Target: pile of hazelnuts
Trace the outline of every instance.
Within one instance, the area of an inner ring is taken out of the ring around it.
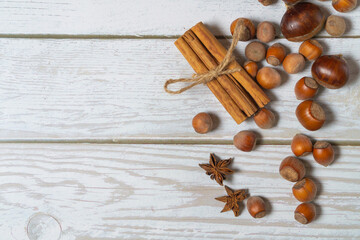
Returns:
[[[292,191],[295,198],[302,203],[295,209],[294,216],[295,220],[303,224],[307,224],[313,221],[316,216],[316,207],[312,202],[315,198],[317,194],[317,187],[314,181],[310,178],[306,177],[306,169],[303,162],[298,157],[303,157],[311,152],[316,162],[326,167],[330,165],[334,160],[334,149],[330,143],[323,141],[318,141],[313,145],[311,140],[306,136],[302,134],[298,134],[294,136],[291,145],[291,149],[296,157],[290,156],[286,157],[281,163],[279,169],[280,175],[285,179],[291,182],[297,182],[292,186]]]

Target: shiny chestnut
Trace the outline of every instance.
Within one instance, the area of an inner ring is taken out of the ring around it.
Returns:
[[[313,78],[321,85],[327,88],[332,89],[337,89],[343,87],[349,79],[349,68],[347,63],[345,59],[340,55],[325,55],[318,58],[313,64],[311,69]]]
[[[315,102],[311,100],[306,100],[299,104],[296,110],[296,115],[300,123],[307,129],[311,131],[315,131],[321,128],[323,125],[326,119],[325,112],[321,106]]]
[[[296,97],[299,100],[306,100],[312,98],[317,94],[319,87],[317,83],[314,79],[306,77],[302,77],[295,85],[295,89],[294,89]]]
[[[289,7],[282,18],[280,26],[282,34],[290,41],[294,41],[296,42],[300,41],[304,41],[311,38],[315,35],[322,30],[325,21],[325,17],[323,13],[320,8],[316,5],[312,3],[308,2],[301,2],[294,5],[289,6]]]

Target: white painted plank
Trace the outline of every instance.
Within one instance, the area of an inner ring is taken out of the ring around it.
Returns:
[[[189,65],[173,45],[173,40],[105,40],[1,39],[0,60],[0,139],[115,139],[220,139],[231,140],[234,134],[242,129],[258,129],[250,119],[238,127],[206,87],[199,86],[180,95],[169,95],[162,89],[166,78],[190,77],[193,73]],[[303,76],[310,76],[310,65],[303,73],[291,76],[278,88],[270,92],[273,101],[270,106],[281,118],[276,128],[259,131],[265,139],[289,140],[299,131],[305,132],[319,139],[323,138],[345,141],[360,140],[359,121],[360,117],[359,104],[360,94],[359,69],[360,61],[359,57],[360,47],[357,41],[349,39],[328,39],[321,42],[326,45],[326,54],[336,54],[341,53],[348,59],[351,70],[351,80],[344,88],[337,90],[324,90],[320,92],[318,99],[326,107],[329,123],[315,133],[308,132],[297,122],[294,112],[300,102],[296,100],[293,91],[294,83]],[[197,112],[210,111],[218,116],[220,123],[216,130],[206,135],[195,134],[191,126],[191,119]],[[299,44],[282,42],[295,52]],[[244,43],[240,43],[238,54],[243,55]]]
[[[0,34],[33,34],[108,35],[181,35],[184,31],[200,21],[204,22],[212,26],[212,30],[219,35],[229,35],[229,27],[231,22],[238,17],[248,17],[257,22],[267,20],[279,24],[286,7],[280,0],[275,5],[265,7],[255,0],[243,0],[239,1],[227,0],[185,0],[181,1],[157,0],[105,0],[101,1],[93,0],[59,0],[37,1],[26,0],[22,1],[0,1]],[[357,23],[360,19],[360,12],[358,8],[348,14],[340,14],[333,9],[330,1],[323,2],[317,1],[315,2],[324,7],[324,11],[344,16],[348,21],[349,29],[345,35],[350,36],[360,36],[360,27]],[[326,32],[322,32],[321,36],[328,36]]]
[[[36,213],[49,214],[58,220],[63,232],[62,239],[233,239],[358,239],[360,235],[360,203],[359,199],[360,189],[359,159],[360,155],[360,147],[341,147],[334,164],[327,168],[315,164],[311,157],[305,158],[307,168],[311,175],[319,184],[320,193],[315,202],[321,210],[318,219],[307,226],[299,225],[293,218],[293,211],[299,203],[293,197],[291,191],[292,183],[283,180],[278,173],[279,162],[286,156],[291,154],[290,146],[261,146],[251,153],[241,153],[232,146],[190,145],[100,145],[78,144],[0,144],[0,188],[1,192],[0,211],[2,218],[0,233],[3,239],[27,239],[25,230],[28,222]],[[271,212],[265,218],[257,220],[252,219],[245,208],[240,217],[235,218],[231,212],[219,213],[224,205],[213,198],[224,195],[224,189],[209,178],[197,164],[208,161],[210,151],[223,158],[235,157],[232,167],[238,170],[229,181],[224,182],[230,186],[239,189],[248,189],[251,195],[259,195],[265,197],[271,203]],[[40,227],[35,224],[29,230],[35,234]]]

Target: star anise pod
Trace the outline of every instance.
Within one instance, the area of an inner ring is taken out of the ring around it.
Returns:
[[[226,178],[225,175],[233,174],[235,172],[227,167],[232,163],[232,159],[222,160],[217,160],[214,154],[210,154],[210,157],[209,164],[199,164],[199,166],[205,170],[207,175],[210,175],[210,177],[213,181],[215,179],[218,184],[222,186],[223,184],[223,180],[227,179]]]
[[[235,217],[238,217],[240,214],[240,208],[239,203],[243,201],[243,200],[247,198],[247,195],[246,190],[239,190],[235,191],[225,185],[225,189],[228,195],[229,196],[226,196],[215,198],[217,200],[226,203],[222,211],[220,212],[226,212],[230,210],[232,210],[234,213]]]

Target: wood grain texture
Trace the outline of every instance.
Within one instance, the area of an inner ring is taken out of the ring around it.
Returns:
[[[30,218],[35,214],[44,213],[53,216],[62,227],[62,239],[231,239],[360,239],[360,200],[360,176],[359,167],[360,147],[337,147],[337,158],[333,165],[326,168],[314,163],[311,156],[304,159],[309,175],[315,179],[319,188],[319,195],[315,201],[320,213],[316,221],[306,226],[297,223],[293,218],[293,212],[298,203],[291,194],[292,183],[283,180],[277,172],[281,160],[292,153],[289,146],[261,146],[251,153],[241,153],[232,146],[192,145],[102,145],[80,144],[0,144],[0,151],[0,211],[3,221],[0,225],[0,234],[2,239],[27,239],[25,229]],[[239,218],[235,218],[232,212],[220,213],[224,204],[213,199],[225,194],[224,189],[209,178],[197,164],[208,162],[209,152],[213,152],[223,158],[235,157],[232,167],[238,171],[225,184],[235,188],[248,189],[251,196],[259,195],[266,198],[272,207],[269,215],[262,219],[253,220],[245,208]],[[32,225],[33,232],[36,226]]]
[[[230,35],[229,28],[232,21],[239,17],[248,17],[257,22],[266,20],[279,24],[282,16],[285,11],[285,6],[280,0],[272,6],[264,7],[255,0],[243,0],[239,1],[227,0],[184,0],[180,3],[176,1],[160,0],[106,0],[102,1],[92,0],[59,0],[37,1],[26,0],[22,1],[0,1],[0,34],[36,34],[45,35],[49,34],[68,35],[156,35],[180,35],[199,21],[203,21],[213,26],[212,31],[218,35]],[[349,13],[343,14],[336,12],[329,1],[324,2],[314,1],[324,7],[325,12],[346,17],[349,28],[346,32],[346,36],[360,36],[360,27],[357,23],[360,19],[360,12],[358,8]],[[321,36],[329,36],[324,30]]]
[[[349,63],[351,75],[349,83],[340,90],[321,89],[316,99],[326,108],[328,123],[318,132],[308,132],[298,122],[294,113],[300,101],[296,100],[293,90],[296,81],[304,76],[310,76],[310,62],[303,73],[290,76],[281,72],[285,82],[278,88],[267,92],[273,101],[269,106],[276,112],[280,119],[276,128],[269,130],[259,130],[251,119],[238,126],[228,115],[209,90],[203,86],[196,87],[180,95],[170,95],[164,92],[163,85],[167,78],[190,77],[194,72],[175,47],[172,39],[162,40],[153,39],[141,40],[120,39],[116,40],[74,39],[0,39],[0,46],[7,46],[0,49],[0,131],[0,140],[49,139],[111,139],[115,141],[123,139],[208,140],[231,140],[234,134],[243,129],[256,129],[267,140],[290,140],[297,132],[304,132],[319,139],[331,139],[341,141],[356,141],[360,139],[360,129],[356,127],[359,123],[360,113],[358,103],[360,98],[359,59],[360,46],[357,41],[350,39],[332,39],[320,40],[325,47],[325,54],[335,54],[342,53]],[[206,135],[195,134],[191,126],[191,118],[201,111],[212,112],[219,117],[219,125],[216,130]],[[282,39],[281,42],[293,52],[297,51],[300,43],[290,43]],[[243,56],[246,43],[239,43],[237,54]],[[230,41],[224,40],[223,43],[228,46]],[[244,58],[238,59],[242,63]]]

